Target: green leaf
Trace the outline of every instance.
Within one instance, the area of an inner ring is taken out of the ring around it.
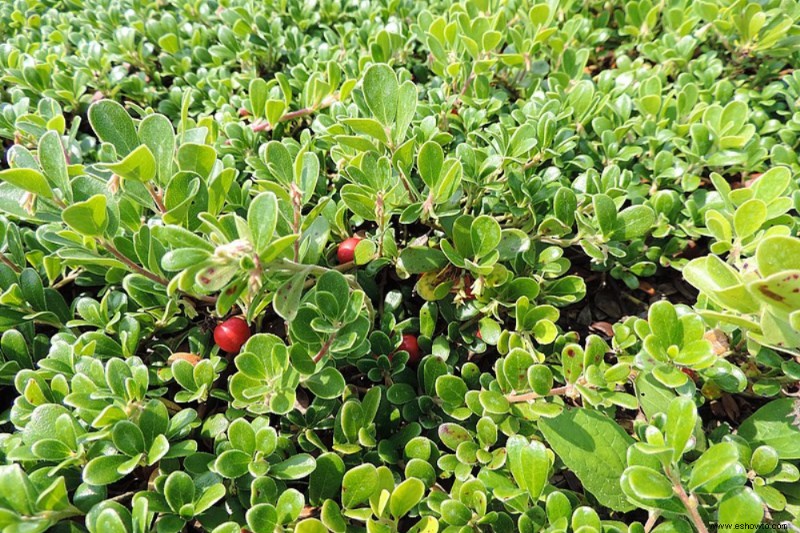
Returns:
[[[310,200],[314,193],[319,179],[320,171],[320,167],[319,160],[316,154],[308,152],[302,152],[296,159],[294,172],[295,176],[295,182],[298,188],[302,193],[301,204],[304,205]]]
[[[350,297],[350,290],[347,281],[343,275],[335,270],[329,270],[319,277],[317,281],[315,297],[317,301],[317,305],[329,316],[337,316],[340,311],[345,308]]]
[[[151,399],[140,413],[138,421],[138,425],[145,437],[145,442],[149,443],[154,441],[157,435],[167,433],[169,426],[169,414],[164,403],[156,399]]]
[[[350,118],[342,120],[344,123],[356,132],[370,136],[387,145],[389,141],[385,127],[381,123],[374,119],[370,118]]]
[[[719,132],[721,134],[729,132],[731,128],[735,131],[747,122],[749,109],[746,103],[740,100],[733,100],[725,106],[720,119],[720,124],[724,130]]]
[[[499,260],[504,261],[509,261],[519,256],[530,249],[531,240],[525,233],[517,229],[511,228],[502,230],[502,234],[501,241],[498,246]]]
[[[115,424],[112,431],[112,437],[115,447],[120,451],[129,456],[134,456],[145,451],[145,445],[144,436],[138,426],[127,420],[122,420]]]
[[[500,224],[492,217],[483,215],[476,218],[472,223],[470,230],[471,242],[475,257],[482,257],[489,254],[497,248],[501,240],[502,235]]]
[[[369,263],[375,256],[377,250],[377,246],[372,240],[362,239],[356,246],[354,252],[354,260],[356,265],[364,265]]]
[[[441,147],[437,142],[429,141],[422,145],[418,155],[418,170],[423,181],[431,190],[436,189],[436,185],[440,177],[444,161],[444,153]]]
[[[673,448],[672,460],[676,462],[681,458],[690,439],[694,431],[697,419],[697,410],[693,400],[694,399],[683,396],[679,396],[671,401],[667,413],[667,421],[664,428],[667,444]]]
[[[277,141],[270,141],[266,146],[264,153],[265,160],[270,171],[275,177],[280,182],[287,186],[293,182],[293,162],[292,157],[285,145]]]
[[[217,483],[205,489],[200,497],[193,503],[194,510],[196,514],[200,514],[209,508],[225,496],[227,492],[225,486],[221,483]]]
[[[272,99],[268,99],[265,103],[265,115],[269,124],[274,126],[278,124],[283,117],[286,110],[286,104],[284,100]]]
[[[129,179],[145,183],[153,179],[156,175],[156,161],[150,149],[145,145],[141,145],[126,156],[123,160],[116,163],[103,165],[109,170],[125,179]]]
[[[483,447],[487,447],[493,445],[497,440],[498,432],[496,423],[490,418],[486,417],[482,417],[478,422],[476,426],[476,431],[479,443]]]
[[[139,123],[138,137],[143,144],[148,147],[156,162],[158,183],[166,185],[173,174],[173,164],[176,140],[172,124],[164,115],[156,114],[150,114]]]
[[[769,203],[783,194],[789,186],[791,182],[791,171],[786,167],[775,167],[763,173],[752,186],[753,193],[756,198],[764,202]]]
[[[34,514],[35,496],[34,488],[28,477],[18,464],[0,466],[0,494],[2,494],[5,501],[3,506],[6,510],[9,508],[16,513],[29,516]]]
[[[754,447],[761,445],[768,445],[775,449],[781,459],[788,460],[800,459],[800,400],[789,398],[782,398],[770,402],[759,409],[739,425],[738,435],[748,441]]]
[[[295,489],[289,489],[282,492],[279,497],[276,507],[278,514],[279,523],[288,524],[296,520],[302,512],[305,502],[304,496],[300,492]]]
[[[603,237],[610,237],[617,227],[617,209],[613,200],[608,196],[604,194],[595,194],[592,198],[596,218]]]
[[[387,64],[374,64],[368,68],[364,75],[363,84],[364,97],[368,106],[374,117],[386,126],[390,126],[394,121],[397,111],[397,104],[399,89],[399,85],[394,71]]]
[[[146,450],[148,466],[154,464],[167,455],[170,450],[170,445],[166,436],[162,434],[158,434],[153,440],[148,451]],[[172,448],[172,453],[169,457],[177,457],[186,452],[186,454],[196,451],[196,443],[193,441],[183,441],[175,444]]]
[[[263,192],[254,198],[249,206],[247,220],[250,231],[252,235],[254,248],[259,255],[265,250],[274,237],[278,219],[278,203],[277,198],[273,192]]]
[[[752,284],[750,288],[753,293],[759,292],[760,299],[765,301],[769,308],[762,314],[759,326],[749,324],[745,327],[751,327],[756,330],[760,329],[762,334],[753,332],[752,337],[760,343],[777,347],[789,346],[794,347],[800,346],[800,314],[796,305],[800,300],[800,294],[793,292],[796,290],[800,291],[800,271],[793,271],[787,276],[783,274],[773,276],[762,283],[758,282]],[[787,319],[780,316],[780,311],[791,314]],[[788,279],[784,286],[778,278]]]
[[[316,460],[316,465],[314,470],[309,477],[309,502],[313,505],[318,505],[326,499],[333,499],[337,497],[341,488],[345,470],[345,466],[343,461],[339,455],[335,453],[329,452],[320,455]]]
[[[648,323],[653,334],[657,338],[667,347],[671,345],[681,345],[683,333],[681,325],[674,307],[671,303],[665,300],[662,300],[652,304],[648,312]]]
[[[679,354],[672,359],[676,363],[698,369],[711,365],[715,358],[713,350],[713,346],[711,342],[705,339],[700,339],[688,343],[680,350]]]
[[[255,78],[250,81],[248,92],[252,111],[257,118],[263,118],[265,112],[267,99],[269,95],[267,82],[262,78]]]
[[[178,166],[180,170],[194,172],[205,179],[209,178],[212,170],[216,161],[216,152],[213,147],[206,145],[194,143],[185,143],[180,146],[177,153]]]
[[[72,454],[72,450],[67,445],[56,439],[43,439],[34,443],[31,449],[36,456],[42,459],[52,461],[60,461],[67,458]]]
[[[100,512],[96,519],[94,527],[94,531],[99,531],[111,533],[126,533],[128,531],[122,518],[117,510],[112,508],[106,508]]]
[[[542,443],[534,440],[529,442],[527,438],[517,435],[510,437],[506,445],[509,468],[519,488],[528,492],[532,502],[537,502],[543,491],[549,477],[550,463],[546,448]]]
[[[256,450],[256,433],[252,426],[245,419],[241,418],[232,422],[228,428],[227,432],[229,441],[233,449],[241,450],[251,456]]]
[[[341,396],[344,391],[346,384],[345,380],[341,373],[336,369],[332,367],[326,367],[321,371],[314,374],[303,382],[306,387],[317,396],[324,399],[333,399]]]
[[[346,509],[352,509],[370,498],[375,490],[378,480],[378,472],[374,465],[368,464],[363,464],[348,471],[344,476],[342,484],[342,494],[341,498],[342,504]]]
[[[400,144],[407,135],[407,131],[415,115],[417,104],[417,87],[412,81],[406,81],[399,86],[397,109],[395,123],[393,130],[395,144]]]
[[[401,251],[398,263],[398,269],[401,269],[409,274],[419,274],[436,270],[443,268],[447,263],[447,258],[440,250],[432,248],[413,246],[408,246]]]
[[[779,463],[779,456],[776,450],[770,446],[760,446],[754,450],[751,459],[751,468],[759,475],[767,475],[773,472],[777,467]]]
[[[125,109],[118,103],[112,100],[102,100],[91,105],[88,112],[90,124],[97,135],[102,141],[112,144],[115,148],[118,155],[124,157],[138,147],[140,143],[133,120]]]
[[[99,237],[103,235],[108,224],[108,220],[106,206],[106,195],[98,194],[84,201],[75,203],[62,211],[62,218],[66,224],[70,226],[73,230],[86,236]]]
[[[519,348],[515,348],[503,359],[503,373],[514,391],[520,391],[526,389],[528,385],[528,370],[534,363],[533,355],[524,350]]]
[[[37,155],[45,176],[52,186],[60,190],[68,203],[72,200],[72,191],[70,185],[66,158],[64,149],[59,134],[51,130],[46,133],[40,138],[39,142]]]
[[[251,455],[239,450],[231,449],[223,452],[218,456],[214,464],[215,471],[225,478],[234,479],[244,475],[248,472],[249,465],[252,459]]]
[[[734,214],[733,224],[736,234],[739,239],[745,239],[758,231],[767,219],[767,206],[762,200],[752,199],[739,206]]]
[[[717,211],[712,210],[707,212],[705,218],[705,222],[707,227],[717,241],[729,242],[733,239],[732,226],[726,217]]]
[[[561,358],[564,375],[568,383],[576,383],[584,369],[585,352],[578,344],[568,344],[563,348]],[[539,323],[545,323],[544,320]]]
[[[363,187],[353,184],[347,184],[341,188],[341,197],[347,207],[357,215],[367,220],[376,220],[375,208],[376,210],[375,199],[371,193]]]
[[[465,396],[468,390],[464,380],[457,376],[449,375],[442,375],[437,378],[435,386],[436,394],[442,401],[449,404],[458,405],[463,404]]]
[[[527,373],[528,384],[534,392],[541,395],[545,395],[549,393],[553,386],[554,380],[552,371],[548,366],[541,364],[534,364],[528,368]]]
[[[568,497],[561,491],[556,490],[548,494],[545,507],[546,509],[546,515],[551,523],[555,523],[561,521],[566,524],[568,519],[572,516],[573,512],[572,505]]]
[[[260,503],[249,509],[246,514],[246,518],[248,530],[254,533],[273,533],[278,525],[278,514],[276,508],[272,505],[264,503]],[[241,531],[241,528],[236,529]]]
[[[175,471],[168,476],[164,485],[164,495],[167,502],[170,507],[175,513],[179,513],[184,505],[193,503],[195,492],[195,488],[192,479],[186,472],[180,471]]]
[[[747,290],[738,273],[729,265],[713,254],[690,261],[684,268],[683,273],[685,279],[696,288],[705,294],[714,302],[721,306],[730,308],[745,313],[755,312],[760,307],[758,303]],[[768,238],[761,243],[772,240]]]
[[[677,395],[674,391],[664,386],[650,373],[639,373],[634,382],[637,398],[641,407],[648,419],[652,419],[653,416],[658,413],[666,413],[671,401]]]
[[[279,316],[288,322],[294,320],[298,310],[304,287],[305,281],[310,271],[306,270],[295,274],[280,286],[273,297],[273,308]]]
[[[492,390],[482,390],[479,395],[480,404],[482,405],[486,412],[493,414],[503,414],[509,411],[510,404],[504,395],[499,392]]]
[[[650,468],[642,466],[631,466],[624,471],[622,484],[623,488],[628,487],[632,489],[631,497],[636,499],[651,500],[670,499],[674,494],[672,484],[664,475]]]
[[[123,478],[125,474],[118,471],[119,467],[126,463],[130,458],[124,455],[105,455],[93,459],[88,462],[83,470],[83,481],[91,485],[107,485]]]
[[[693,492],[716,492],[717,486],[724,486],[728,479],[747,475],[744,469],[739,463],[739,451],[737,445],[732,442],[723,442],[712,445],[693,463],[688,485],[689,490]]]
[[[739,487],[730,491],[724,495],[719,504],[717,523],[733,526],[751,525],[754,526],[760,524],[764,517],[764,508],[760,498],[755,493],[750,487]]]
[[[389,506],[390,512],[396,520],[404,516],[416,505],[421,501],[425,491],[425,486],[422,481],[414,478],[406,480],[395,488],[390,497]]]
[[[57,404],[48,404],[46,403],[35,408],[31,414],[22,432],[22,439],[25,444],[32,445],[36,442],[43,439],[60,439],[62,436],[58,434],[57,427],[57,422],[59,418],[65,415],[70,416],[69,411],[61,405]]]
[[[327,533],[331,530],[321,521],[315,518],[308,518],[298,523],[295,527],[294,533]]]
[[[558,190],[554,198],[553,208],[555,217],[567,226],[571,227],[575,220],[575,215],[578,206],[577,202],[577,198],[574,192],[569,187],[561,187]]]
[[[272,476],[278,479],[293,480],[305,477],[313,471],[315,467],[315,462],[313,457],[308,454],[301,453],[292,456],[285,460],[271,466],[269,472]]]
[[[465,526],[472,518],[472,513],[469,508],[458,500],[448,499],[441,504],[441,511],[442,519],[447,523],[453,526]]]
[[[305,503],[305,499],[299,491],[294,489],[289,489],[282,492],[278,499],[278,503],[275,507],[278,512],[278,521],[283,524],[287,524],[296,521],[303,509]]]
[[[612,235],[614,239],[629,240],[639,238],[643,236],[653,229],[656,219],[655,212],[649,206],[643,205],[637,205],[626,208],[618,214],[615,225],[617,225]]]
[[[763,239],[757,247],[756,254],[758,269],[762,276],[767,277],[781,272],[785,270],[800,270],[800,239],[792,237],[775,235]]]
[[[41,173],[36,170],[25,168],[14,168],[0,171],[0,181],[4,181],[14,186],[34,194],[47,198],[53,198],[53,192],[46,178]]]
[[[593,494],[601,504],[618,511],[629,511],[634,508],[623,494],[619,481],[627,464],[626,455],[628,447],[635,442],[616,422],[596,411],[585,409],[564,409],[561,414],[553,418],[540,418],[538,425],[549,445],[565,464],[581,481],[586,490]]]
[[[671,364],[659,364],[654,367],[652,371],[654,377],[662,384],[670,388],[677,388],[683,386],[689,381],[689,377],[677,367]]]

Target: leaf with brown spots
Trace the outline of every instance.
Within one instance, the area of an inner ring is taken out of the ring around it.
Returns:
[[[194,367],[202,358],[198,355],[192,353],[184,352],[176,352],[171,354],[167,361],[170,365],[179,360],[184,360],[188,362]]]
[[[749,284],[748,288],[754,296],[780,312],[787,313],[800,309],[800,271],[795,270],[776,273],[762,280],[755,281]]]
[[[730,350],[730,342],[726,334],[721,330],[715,327],[715,329],[708,331],[703,335],[705,339],[711,342],[714,354],[720,356],[726,353]]]

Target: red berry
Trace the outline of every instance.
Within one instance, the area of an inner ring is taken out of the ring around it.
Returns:
[[[476,331],[476,335],[475,335],[477,339],[482,340],[482,335],[480,330],[479,329]]]
[[[355,251],[356,245],[362,240],[358,237],[354,236],[343,241],[338,245],[337,256],[339,263],[347,263],[353,261],[355,257]]]
[[[249,338],[251,334],[250,329],[246,321],[238,317],[233,317],[217,325],[214,331],[214,339],[216,344],[223,350],[230,353],[237,353]]]
[[[417,337],[411,334],[403,334],[401,343],[398,348],[398,351],[406,351],[409,355],[409,359],[408,363],[411,364],[418,362],[421,357],[420,351],[417,339]]]

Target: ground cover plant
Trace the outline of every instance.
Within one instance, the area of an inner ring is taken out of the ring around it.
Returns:
[[[385,0],[7,0],[0,10],[0,532],[325,532],[707,532],[715,527],[800,526],[800,193],[798,189],[800,130],[800,5],[794,0],[460,0]]]

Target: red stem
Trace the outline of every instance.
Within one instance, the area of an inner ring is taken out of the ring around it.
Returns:
[[[551,389],[547,394],[541,395],[534,392],[518,395],[512,394],[505,397],[510,403],[518,403],[530,401],[540,398],[551,396],[562,395],[566,394],[570,390],[571,386],[563,386]]]
[[[336,334],[332,334],[328,339],[323,345],[317,354],[313,357],[314,362],[317,363],[326,355],[336,337]]]
[[[131,270],[149,279],[154,282],[164,286],[168,286],[169,280],[158,275],[146,269],[132,261],[123,254],[111,243],[105,240],[101,240],[100,243],[116,258]],[[210,296],[202,295],[200,296],[190,296],[206,303],[216,303],[216,298]]]
[[[279,118],[278,122],[285,122],[313,114],[315,112],[329,107],[338,100],[338,95],[333,95],[324,99],[319,105],[300,109],[286,113]],[[262,121],[252,125],[251,128],[254,132],[271,131],[274,125],[271,124],[267,121]]]

